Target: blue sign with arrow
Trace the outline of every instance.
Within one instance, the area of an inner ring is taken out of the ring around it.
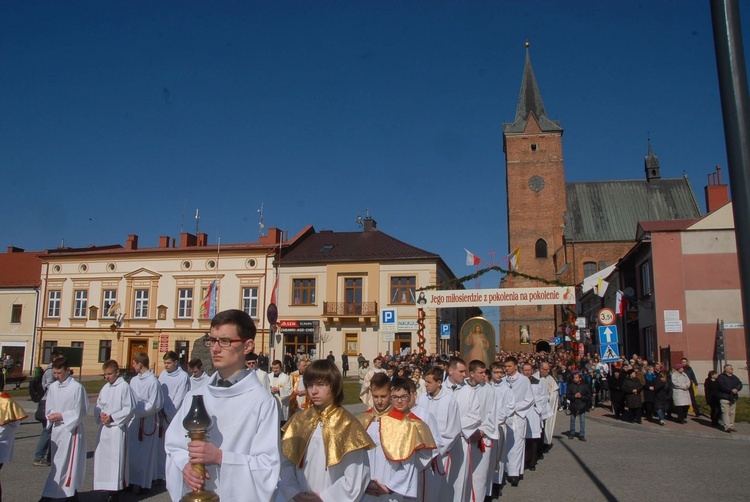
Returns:
[[[615,344],[619,343],[618,336],[617,326],[612,325],[610,326],[598,326],[599,342],[600,345],[609,344]]]

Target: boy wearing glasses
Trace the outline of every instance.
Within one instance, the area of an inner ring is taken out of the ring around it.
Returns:
[[[382,500],[397,501],[416,499],[420,472],[430,464],[436,447],[430,428],[410,411],[411,403],[411,391],[410,382],[402,378],[396,378],[391,382],[381,374],[376,374],[371,381],[371,392],[376,407],[359,415],[359,419],[376,445],[375,449],[368,451],[368,455],[372,478],[367,488],[364,500]]]
[[[326,502],[357,501],[361,499],[370,480],[370,472],[367,450],[376,447],[358,420],[341,406],[344,397],[341,373],[334,363],[325,359],[313,361],[306,369],[303,376],[304,385],[313,407],[295,413],[282,429],[284,433],[281,444],[282,460],[281,475],[274,501],[322,501]]]
[[[167,467],[167,488],[172,500],[178,500],[187,493],[204,487],[218,494],[222,500],[270,500],[279,476],[278,425],[278,412],[275,400],[261,385],[255,373],[245,368],[245,356],[254,350],[255,324],[247,313],[234,309],[221,312],[212,319],[209,336],[203,339],[209,349],[215,371],[206,386],[189,392],[166,433]],[[202,394],[205,406],[212,420],[206,441],[188,441],[182,423],[190,408],[194,394]],[[205,478],[201,477],[191,466],[198,463],[206,465]]]
[[[245,356],[245,364],[247,369],[255,372],[258,379],[263,387],[270,392],[270,380],[267,372],[266,372],[259,367],[258,358],[257,354],[251,352]]]

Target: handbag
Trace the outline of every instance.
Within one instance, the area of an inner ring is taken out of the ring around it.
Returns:
[[[40,400],[38,404],[37,405],[37,409],[34,417],[37,421],[42,422],[46,422],[46,400]]]

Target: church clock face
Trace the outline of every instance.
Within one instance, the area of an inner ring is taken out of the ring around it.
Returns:
[[[545,182],[543,178],[535,175],[530,178],[528,184],[530,189],[535,192],[538,193],[544,188]]]

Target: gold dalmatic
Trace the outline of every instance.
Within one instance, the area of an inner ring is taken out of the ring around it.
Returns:
[[[292,416],[282,429],[283,433],[281,444],[281,453],[299,468],[303,465],[306,450],[313,434],[319,423],[322,425],[322,432],[327,468],[338,464],[346,454],[359,449],[369,450],[376,446],[358,420],[349,412],[341,406],[331,405],[321,412],[313,407],[299,412]]]
[[[380,441],[385,457],[389,460],[395,462],[405,461],[417,451],[425,449],[431,450],[437,448],[429,427],[417,417],[411,413],[405,414],[394,409],[387,414],[380,417]]]
[[[7,393],[3,392],[0,395],[0,426],[4,426],[9,423],[23,420],[28,417],[28,415],[21,406],[16,403]]]

